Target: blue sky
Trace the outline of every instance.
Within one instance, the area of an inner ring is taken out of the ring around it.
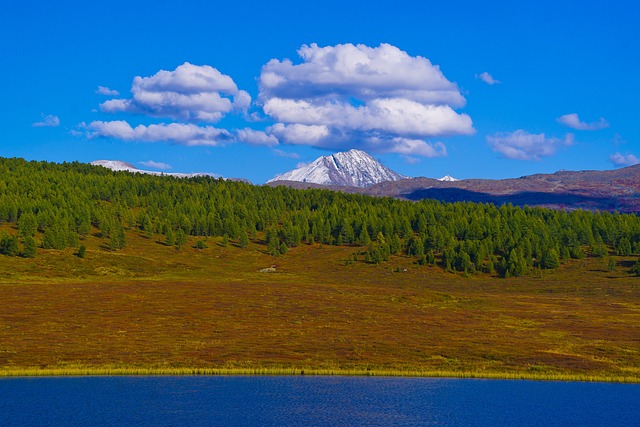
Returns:
[[[330,152],[362,147],[397,172],[410,176],[473,178],[504,178],[561,170],[610,169],[640,162],[640,134],[637,100],[640,96],[640,8],[635,1],[583,2],[576,1],[412,2],[247,2],[175,1],[45,2],[25,1],[4,3],[0,17],[0,78],[2,88],[0,156],[53,161],[125,160],[140,168],[176,172],[212,172],[227,177],[244,177],[258,184]]]

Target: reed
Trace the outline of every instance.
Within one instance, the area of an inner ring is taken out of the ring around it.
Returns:
[[[387,377],[444,378],[477,379],[531,380],[542,381],[563,381],[640,383],[640,379],[636,376],[622,376],[552,373],[514,372],[449,371],[390,370],[350,369],[319,369],[311,367],[274,367],[232,368],[144,367],[111,367],[78,366],[74,367],[44,368],[37,367],[17,368],[8,368],[0,369],[0,377],[38,377],[61,376],[297,376],[301,375],[314,376],[352,376]]]

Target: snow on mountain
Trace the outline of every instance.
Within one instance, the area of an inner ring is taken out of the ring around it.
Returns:
[[[306,166],[276,176],[268,182],[281,181],[293,181],[306,182],[327,185],[335,185],[366,188],[380,182],[389,181],[397,181],[406,178],[381,164],[364,151],[353,149],[347,152],[341,152],[328,156],[321,157]]]
[[[443,177],[438,179],[438,181],[448,182],[452,182],[459,181],[459,179],[457,179],[449,175],[447,175]]]
[[[137,168],[131,164],[123,161],[115,160],[97,160],[90,163],[91,165],[104,167],[116,171],[124,171],[134,173],[141,173],[143,174],[171,176],[181,178],[188,178],[200,176],[211,176],[217,178],[221,176],[209,173],[171,173],[152,171],[142,170]]]

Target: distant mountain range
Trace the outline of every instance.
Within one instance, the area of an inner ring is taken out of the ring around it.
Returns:
[[[280,181],[293,181],[331,186],[340,186],[366,188],[381,182],[402,180],[407,178],[384,166],[364,151],[353,149],[346,152],[341,152],[319,158],[307,165],[277,176],[267,183],[272,183]]]
[[[150,171],[139,169],[129,163],[118,160],[97,160],[90,163],[91,165],[104,167],[116,171],[125,171],[135,173],[155,175],[162,176],[160,175],[172,176],[180,178],[188,178],[200,176],[205,176],[220,177],[217,175],[206,173],[171,173],[154,171]]]
[[[267,185],[285,185],[296,188],[328,188],[339,191],[414,200],[419,200],[427,198],[450,202],[465,201],[491,203],[499,205],[509,203],[520,206],[538,206],[556,209],[574,210],[578,209],[612,211],[631,213],[640,213],[640,164],[620,169],[603,171],[561,171],[551,174],[538,174],[512,179],[493,180],[489,179],[473,179],[457,180],[449,175],[439,179],[423,178],[408,178],[397,180],[388,180],[365,186],[315,183],[309,180],[302,182],[292,179],[294,170],[288,174],[281,175]],[[291,180],[284,181],[285,177]]]
[[[580,209],[625,212],[629,213],[640,212],[640,164],[620,169],[603,171],[561,171],[551,174],[538,174],[512,179],[491,180],[487,179],[468,179],[456,181],[442,181],[426,178],[413,178],[393,183],[380,183],[365,190],[366,194],[416,200],[428,198],[451,202],[462,201],[481,202],[497,204],[511,203],[520,206],[538,206],[550,208],[571,210]]]
[[[308,165],[278,176],[268,182],[269,186],[284,185],[295,188],[326,188],[338,191],[412,200],[433,199],[450,202],[464,201],[490,203],[499,205],[509,203],[520,206],[539,206],[548,208],[572,210],[579,209],[640,213],[640,165],[605,171],[561,171],[550,174],[538,174],[511,179],[470,179],[458,180],[448,175],[439,179],[423,178],[407,178],[382,165],[365,152],[358,150],[320,157]],[[128,163],[119,161],[100,160],[91,163],[115,170],[190,178],[195,176],[214,175],[203,173],[190,174],[157,172],[141,170]]]

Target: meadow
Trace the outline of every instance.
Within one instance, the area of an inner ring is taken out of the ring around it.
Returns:
[[[629,272],[638,257],[612,256],[617,266],[613,271],[604,259],[590,257],[567,262],[552,270],[537,270],[520,277],[500,278],[486,273],[468,274],[448,272],[440,267],[419,265],[413,257],[394,255],[378,265],[353,259],[354,253],[363,253],[366,247],[303,244],[278,257],[268,255],[264,244],[253,239],[245,249],[218,237],[207,238],[205,249],[196,249],[197,238],[191,237],[180,250],[162,243],[164,236],[127,230],[127,247],[114,252],[106,247],[104,239],[90,233],[82,243],[88,248],[84,259],[77,256],[75,248],[48,250],[39,248],[36,258],[0,256],[0,375],[175,374],[317,374],[392,375],[593,380],[638,382],[640,378],[640,278]],[[272,266],[276,271],[260,272]]]

